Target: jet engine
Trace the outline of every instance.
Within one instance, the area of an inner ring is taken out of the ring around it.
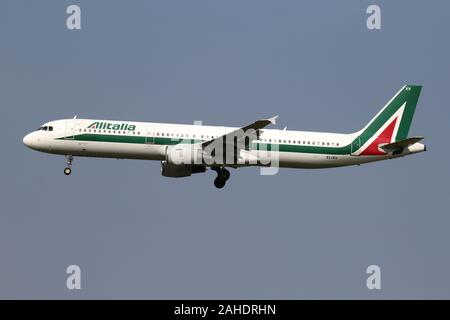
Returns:
[[[203,151],[201,145],[187,144],[178,144],[176,145],[167,147],[166,152],[166,161],[168,164],[179,165],[199,165],[203,164]]]
[[[191,176],[192,174],[205,172],[207,168],[203,165],[195,165],[181,164],[177,165],[169,163],[166,161],[162,161],[161,164],[161,174],[166,177],[176,177],[174,178]]]

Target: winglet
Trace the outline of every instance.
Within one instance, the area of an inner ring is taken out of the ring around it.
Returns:
[[[279,116],[280,115],[277,115],[273,117],[268,119],[267,120],[274,125],[276,124],[276,121]]]

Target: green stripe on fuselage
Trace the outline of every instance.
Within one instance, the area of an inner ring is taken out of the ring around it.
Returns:
[[[348,145],[341,147],[314,146],[310,145],[303,145],[281,144],[254,143],[251,143],[251,150],[259,150],[276,151],[283,152],[302,153],[325,154],[341,155],[350,154],[350,145]]]
[[[99,142],[120,143],[147,144],[172,145],[183,143],[192,143],[201,142],[200,140],[190,139],[173,138],[151,137],[140,136],[118,135],[92,134],[81,134],[79,135],[57,138],[57,140],[67,140],[86,141]]]
[[[82,134],[68,137],[57,138],[57,140],[102,142],[113,143],[149,144],[160,145],[193,144],[202,142],[201,140],[193,139],[170,138],[118,135],[92,134]],[[308,145],[277,144],[257,143],[250,143],[250,150],[261,150],[300,153],[329,154],[338,155],[350,154],[350,145],[339,147],[316,146]]]

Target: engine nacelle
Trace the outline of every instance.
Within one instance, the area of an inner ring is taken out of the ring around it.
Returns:
[[[168,164],[179,165],[203,165],[203,151],[201,145],[189,144],[178,144],[176,145],[167,147],[166,152],[166,161]]]
[[[190,176],[195,173],[199,173],[204,172],[206,171],[206,167],[203,165],[191,165],[183,164],[179,165],[171,164],[165,161],[161,161],[161,174],[166,177],[185,177]]]

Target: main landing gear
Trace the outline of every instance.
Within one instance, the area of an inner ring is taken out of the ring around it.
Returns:
[[[64,174],[67,176],[71,174],[72,170],[71,168],[73,159],[73,156],[69,155],[66,155],[66,158],[67,166],[64,170]]]
[[[230,172],[226,169],[222,167],[214,167],[211,169],[217,172],[217,176],[214,181],[214,183],[215,187],[220,189],[224,187],[226,183],[226,182],[230,177]]]

